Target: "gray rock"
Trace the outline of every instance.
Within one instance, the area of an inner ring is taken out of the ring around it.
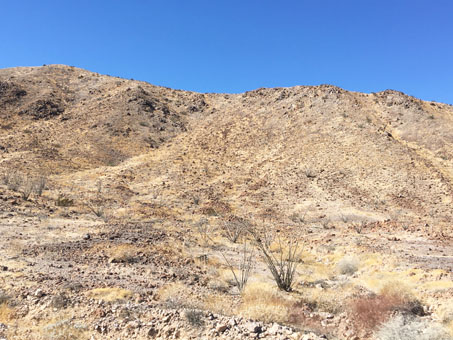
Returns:
[[[159,332],[155,327],[151,327],[148,331],[147,334],[148,336],[153,337],[157,336]]]

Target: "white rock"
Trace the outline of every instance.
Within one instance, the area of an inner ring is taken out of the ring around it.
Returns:
[[[280,332],[281,332],[281,326],[275,323],[268,329],[268,333],[274,335]]]
[[[40,288],[36,290],[34,294],[35,297],[40,298],[44,296],[45,294],[42,289],[40,289]]]
[[[247,322],[249,323],[245,324],[245,328],[251,333],[260,333],[262,332],[262,328],[261,325],[255,322]]]

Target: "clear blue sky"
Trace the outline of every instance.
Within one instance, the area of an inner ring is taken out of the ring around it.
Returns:
[[[332,84],[354,91],[375,92],[389,88],[399,90],[423,99],[453,103],[453,0],[343,0],[306,1],[248,0],[124,1],[115,0],[101,1],[32,0],[12,1],[1,1],[0,14],[0,68],[19,66],[32,66],[55,63],[72,65],[100,73],[142,80],[158,85],[203,92],[240,92],[261,87]]]

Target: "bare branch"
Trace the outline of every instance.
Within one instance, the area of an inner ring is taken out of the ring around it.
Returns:
[[[253,259],[254,257],[253,251],[248,251],[246,242],[244,243],[241,262],[239,267],[239,271],[238,276],[236,273],[232,264],[231,264],[223,253],[221,253],[234,277],[236,284],[238,288],[239,292],[242,292],[246,285],[252,269],[253,269],[254,263]]]

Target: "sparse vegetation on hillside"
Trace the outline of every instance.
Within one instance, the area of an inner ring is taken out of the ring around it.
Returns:
[[[222,255],[226,262],[230,270],[233,275],[235,282],[239,292],[243,291],[247,283],[254,265],[254,255],[253,250],[247,249],[247,243],[245,242],[242,249],[241,258],[240,264],[238,269],[238,273],[236,273],[236,270],[224,254],[222,252]]]
[[[340,274],[347,275],[351,275],[358,271],[359,261],[356,257],[350,256],[346,256],[340,260],[337,265],[338,270]]]
[[[301,250],[297,241],[293,241],[283,242],[279,236],[277,240],[277,248],[275,254],[271,247],[271,243],[265,235],[256,230],[251,230],[256,245],[259,250],[262,257],[271,273],[273,278],[279,289],[289,292],[292,288],[296,276],[296,270],[300,260]]]
[[[453,171],[452,128],[453,106],[427,103],[394,91],[366,94],[350,92],[329,85],[255,90],[240,94],[202,94],[159,87],[144,83],[105,76],[71,67],[51,65],[43,67],[0,70],[0,285],[0,338],[33,340],[109,338],[140,339],[160,338],[291,339],[367,339],[385,340],[409,335],[415,340],[423,328],[423,335],[437,340],[439,327],[453,328],[450,306],[453,286],[451,259]]]

